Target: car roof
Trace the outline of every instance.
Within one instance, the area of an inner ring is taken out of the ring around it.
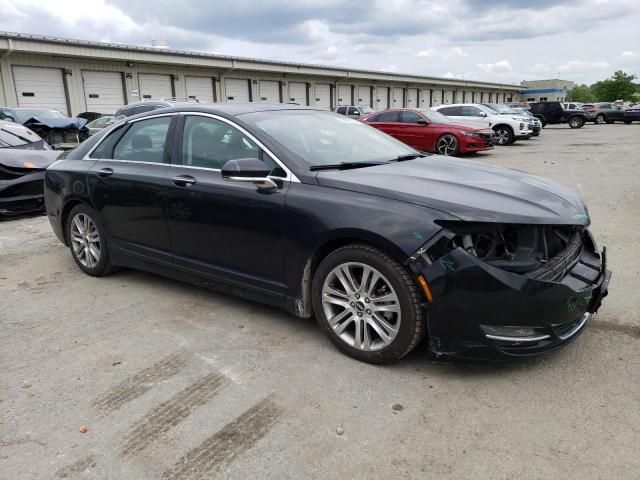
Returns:
[[[188,111],[212,113],[221,113],[232,116],[250,113],[269,111],[294,110],[321,111],[331,113],[329,110],[292,104],[248,103],[230,103],[196,104],[190,103],[168,108],[162,112],[175,112]],[[158,113],[158,111],[146,113]]]

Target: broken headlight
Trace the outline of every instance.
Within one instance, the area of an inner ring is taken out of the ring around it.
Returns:
[[[427,266],[456,248],[460,248],[490,265],[505,270],[518,273],[532,272],[543,267],[548,263],[556,261],[578,253],[582,242],[582,236],[586,229],[582,226],[560,225],[530,225],[447,221],[438,223],[446,228],[435,239],[417,252],[412,258],[424,262]]]

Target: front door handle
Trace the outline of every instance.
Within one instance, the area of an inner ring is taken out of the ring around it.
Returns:
[[[105,178],[110,176],[113,175],[114,171],[112,168],[101,168],[97,173],[98,176],[102,178]]]
[[[174,184],[180,187],[189,187],[194,184],[196,183],[196,179],[194,177],[187,175],[181,175],[174,177],[172,180]]]

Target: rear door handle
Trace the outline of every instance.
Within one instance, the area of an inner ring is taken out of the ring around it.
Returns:
[[[187,175],[181,175],[174,177],[172,180],[174,184],[180,187],[189,187],[194,184],[196,183],[196,179],[194,177]]]
[[[113,175],[114,171],[112,168],[101,168],[97,173],[98,176],[102,178],[105,178],[110,176]]]

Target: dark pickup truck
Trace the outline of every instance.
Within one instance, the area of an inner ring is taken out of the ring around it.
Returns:
[[[529,111],[537,118],[541,121],[543,128],[548,124],[555,124],[568,123],[571,128],[581,128],[589,118],[587,114],[580,110],[565,110],[561,102],[555,101],[550,102],[540,102],[530,104]]]

